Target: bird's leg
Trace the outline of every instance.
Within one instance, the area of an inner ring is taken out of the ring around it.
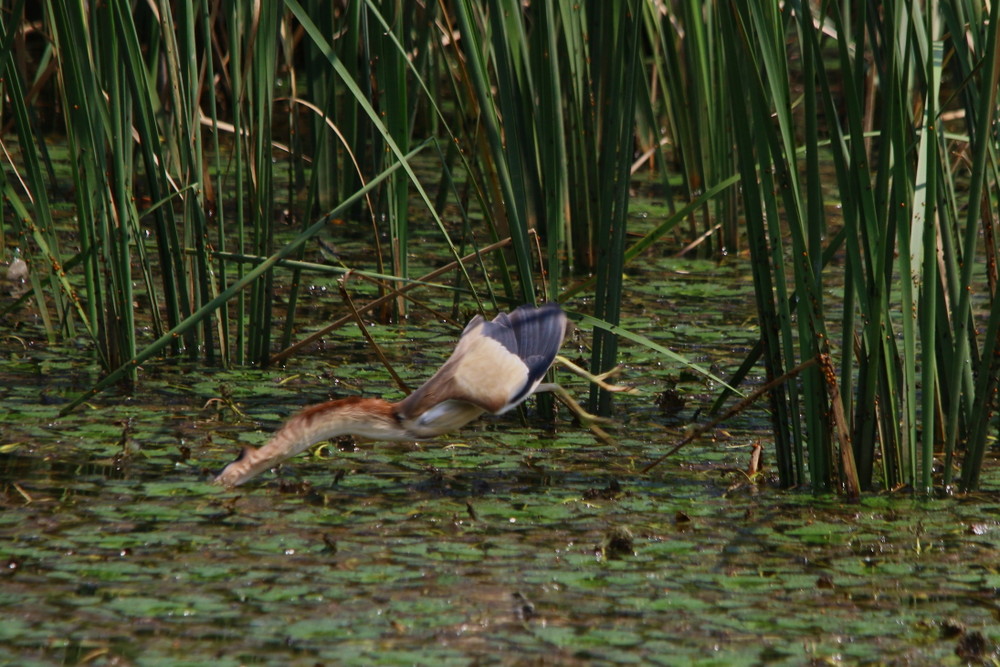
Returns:
[[[598,424],[612,424],[613,420],[595,415],[588,412],[577,402],[567,390],[555,383],[541,383],[533,393],[550,392],[567,407],[576,417],[584,425],[601,440],[607,444],[613,444],[614,440],[611,436],[598,426]]]
[[[608,391],[619,393],[623,393],[634,394],[639,392],[636,388],[622,385],[617,385],[606,382],[607,379],[613,377],[622,371],[622,366],[617,366],[606,372],[596,375],[589,372],[561,355],[557,355],[553,361],[562,365],[575,374],[591,382]]]
[[[581,423],[589,428],[594,435],[607,444],[614,444],[613,438],[597,425],[615,423],[611,419],[594,415],[588,412],[563,388],[559,385],[554,383],[546,383],[539,386],[534,392],[547,391],[553,393],[577,418]],[[561,355],[557,355],[553,361],[563,366],[575,374],[591,382],[608,391],[633,394],[638,392],[636,388],[620,385],[612,384],[606,381],[621,372],[622,368],[618,366],[601,374],[594,375]]]

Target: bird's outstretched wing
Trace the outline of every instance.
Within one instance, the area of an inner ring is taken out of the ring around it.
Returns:
[[[567,319],[560,307],[553,303],[540,307],[522,306],[508,314],[500,314],[490,322],[478,315],[467,325],[455,350],[449,359],[427,382],[398,404],[398,412],[403,420],[412,420],[419,426],[432,427],[434,421],[451,422],[447,418],[464,404],[470,404],[490,413],[501,414],[513,408],[529,396],[539,384],[561,346],[565,334]]]
[[[508,398],[508,403],[501,412],[511,409],[527,398],[541,381],[551,365],[561,346],[566,333],[567,319],[558,304],[550,303],[538,308],[523,306],[519,307],[506,316],[516,340],[516,353],[527,369],[527,377],[523,386]],[[495,324],[500,316],[494,320]]]

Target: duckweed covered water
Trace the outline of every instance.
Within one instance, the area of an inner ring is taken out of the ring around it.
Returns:
[[[760,409],[745,414],[644,476],[637,471],[681,437],[681,431],[715,396],[715,389],[642,350],[626,348],[626,378],[645,393],[619,399],[617,445],[606,446],[562,417],[553,426],[533,413],[484,420],[458,434],[423,444],[334,442],[230,493],[207,483],[243,444],[260,445],[291,411],[333,395],[399,395],[359,342],[343,341],[294,360],[284,369],[236,372],[156,363],[145,369],[135,394],[106,394],[64,419],[55,418],[62,404],[96,379],[93,367],[39,344],[22,328],[3,339],[0,494],[0,653],[3,664],[566,664],[760,665],[996,663],[1000,628],[1000,499],[994,477],[976,496],[918,501],[904,494],[871,496],[855,504],[775,488],[766,474],[748,478],[744,473],[753,443],[767,444],[769,427]],[[635,271],[628,326],[703,363],[731,370],[756,338],[740,266],[673,261],[669,276]],[[423,321],[375,331],[413,387],[450,353],[457,331],[443,324]],[[725,305],[707,312],[704,285],[724,279]],[[664,414],[656,397],[673,384],[684,403]],[[583,384],[563,373],[563,384],[583,394]]]

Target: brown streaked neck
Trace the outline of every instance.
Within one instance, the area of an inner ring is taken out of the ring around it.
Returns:
[[[413,438],[402,425],[397,415],[397,404],[374,398],[349,397],[307,407],[287,421],[264,446],[256,449],[248,447],[220,473],[214,482],[227,486],[234,486],[244,483],[258,474],[307,449],[318,442],[342,435],[352,435],[379,440],[405,440]]]

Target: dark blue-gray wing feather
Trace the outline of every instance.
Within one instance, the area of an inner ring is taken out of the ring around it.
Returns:
[[[454,423],[468,421],[464,413],[451,422],[443,418],[454,416],[459,405],[470,405],[494,414],[502,414],[519,404],[535,390],[558,352],[566,331],[566,317],[557,304],[549,304],[538,308],[523,306],[508,314],[501,313],[488,322],[479,314],[471,320],[451,357],[429,380],[398,404],[397,413],[403,420],[417,420],[422,428],[435,421],[443,432],[457,428]],[[482,345],[486,339],[495,345]],[[503,352],[498,351],[495,344],[499,344]]]
[[[564,339],[567,320],[559,305],[553,302],[537,308],[525,305],[518,308],[508,314],[501,313],[491,322],[486,323],[483,334],[496,340],[522,360],[528,369],[528,377],[525,384],[509,401],[509,405],[515,405],[528,396],[537,386],[552,363]]]

